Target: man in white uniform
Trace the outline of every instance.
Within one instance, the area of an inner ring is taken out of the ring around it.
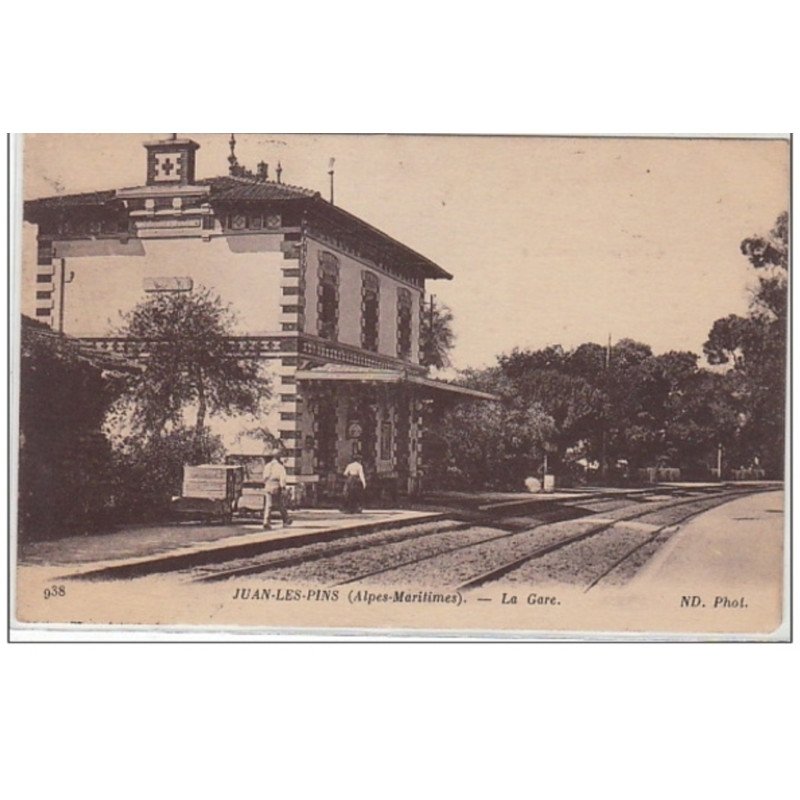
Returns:
[[[286,470],[280,460],[280,450],[275,450],[268,454],[263,474],[265,498],[263,525],[263,529],[267,530],[271,529],[270,515],[273,508],[281,514],[284,527],[293,524],[284,505],[284,493],[287,475]]]

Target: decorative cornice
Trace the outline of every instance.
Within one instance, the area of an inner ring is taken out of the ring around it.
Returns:
[[[288,354],[296,354],[309,357],[320,363],[335,363],[355,366],[406,370],[410,373],[425,375],[425,367],[395,358],[363,350],[357,347],[303,333],[285,335],[235,336],[229,338],[231,355],[246,357],[277,357]],[[78,337],[81,342],[107,352],[120,353],[130,357],[147,357],[155,340],[134,339],[122,337],[107,336],[103,337]]]
[[[262,336],[237,336],[229,337],[230,354],[245,358],[278,356],[282,354],[298,352],[298,341],[296,336],[266,335]],[[109,336],[107,337],[79,337],[80,341],[101,350],[123,354],[132,357],[146,357],[149,353],[156,340],[148,340]]]
[[[314,358],[322,363],[336,363],[364,367],[399,369],[418,374],[425,374],[425,368],[417,364],[412,364],[403,360],[379,354],[339,342],[334,342],[308,334],[304,334],[299,337],[300,353]]]

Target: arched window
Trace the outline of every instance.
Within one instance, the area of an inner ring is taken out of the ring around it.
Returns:
[[[378,277],[369,271],[362,271],[361,327],[361,339],[362,349],[377,352],[379,345],[379,307],[380,287]]]
[[[318,282],[317,319],[317,332],[320,337],[335,341],[338,337],[339,276],[339,261],[332,253],[322,252],[319,256]]]
[[[402,359],[407,360],[411,359],[412,343],[412,312],[413,302],[411,293],[408,289],[402,288],[398,288],[397,293],[397,356]]]

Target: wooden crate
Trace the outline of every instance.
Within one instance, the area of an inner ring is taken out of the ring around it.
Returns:
[[[184,471],[182,490],[182,496],[189,498],[210,499],[235,501],[241,492],[243,470],[239,466],[207,465],[185,466]]]
[[[264,505],[264,491],[263,487],[254,488],[256,487],[244,486],[237,508],[241,511],[263,511]]]

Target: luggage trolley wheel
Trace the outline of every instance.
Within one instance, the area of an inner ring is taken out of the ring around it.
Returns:
[[[230,502],[225,504],[222,516],[222,522],[227,525],[231,524],[233,520],[233,517],[236,511],[237,504],[237,500],[231,500]]]

